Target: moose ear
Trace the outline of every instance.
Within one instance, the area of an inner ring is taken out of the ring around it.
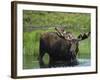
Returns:
[[[83,33],[82,35],[82,33],[77,37],[79,40],[83,40],[88,38],[89,37],[91,32],[86,32],[88,33]]]

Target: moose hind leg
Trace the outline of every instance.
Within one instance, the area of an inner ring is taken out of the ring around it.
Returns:
[[[40,68],[44,68],[45,66],[43,59],[43,57],[45,53],[45,52],[40,50],[39,58],[39,62]]]

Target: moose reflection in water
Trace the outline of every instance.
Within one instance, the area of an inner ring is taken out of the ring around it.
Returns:
[[[76,37],[70,32],[63,31],[65,30],[62,28],[55,28],[56,32],[46,32],[41,35],[40,40],[40,49],[39,58],[39,62],[40,68],[42,68],[49,67],[47,68],[55,67],[70,66],[74,66],[79,64],[78,60],[77,59],[77,55],[79,51],[79,42],[83,40],[88,38],[90,34],[90,32],[85,33],[81,34],[77,37]],[[49,56],[49,63],[47,64],[45,64],[43,60],[43,56],[45,55],[46,52]]]

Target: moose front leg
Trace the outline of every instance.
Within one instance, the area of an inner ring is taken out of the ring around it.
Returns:
[[[76,57],[74,56],[76,55],[74,55],[71,60],[71,66],[74,66],[79,64],[79,63]]]

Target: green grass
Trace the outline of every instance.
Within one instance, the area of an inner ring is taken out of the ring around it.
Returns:
[[[84,28],[84,31],[88,31],[89,30],[91,25],[90,24],[90,20],[91,20],[90,16],[92,16],[88,13],[77,13],[63,12],[57,12],[43,11],[37,11],[27,10],[23,10],[23,15],[24,27],[24,31],[27,31],[29,28],[34,27],[51,27],[58,26],[56,27],[63,26],[64,26],[68,28],[69,27],[74,28],[72,29],[76,28],[75,30],[79,31],[77,30],[83,30]]]
[[[91,47],[90,42],[90,38],[82,41],[80,41],[79,48],[79,52],[78,57],[81,58],[90,58],[91,54]]]
[[[39,52],[39,42],[40,36],[43,32],[52,31],[54,30],[35,30],[31,32],[24,32],[23,39],[24,46],[23,44],[24,54],[27,55],[32,55],[36,57],[37,57],[37,56]]]

